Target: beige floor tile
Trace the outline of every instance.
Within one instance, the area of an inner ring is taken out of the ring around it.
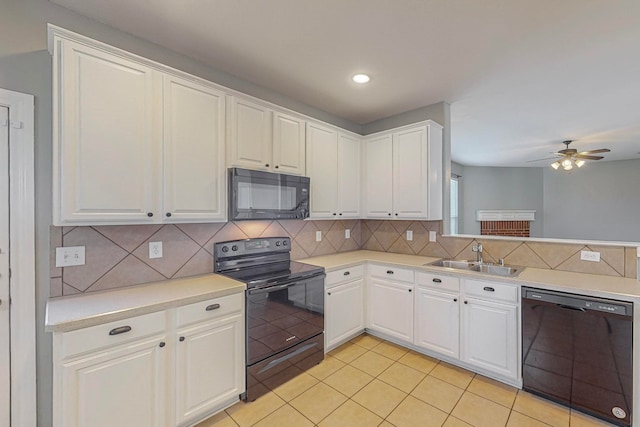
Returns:
[[[326,378],[323,382],[349,397],[353,396],[357,392],[373,380],[372,376],[364,372],[349,365],[348,365]]]
[[[291,400],[310,388],[318,383],[318,379],[306,373],[301,373],[292,379],[280,385],[272,391],[287,402]]]
[[[348,342],[329,352],[329,355],[334,357],[346,363],[350,363],[358,357],[367,352],[368,350],[363,347]]]
[[[347,397],[327,385],[323,383],[319,383],[303,393],[299,396],[291,401],[290,404],[307,418],[316,424],[332,412],[346,401]]]
[[[382,340],[373,336],[367,334],[363,334],[359,336],[352,339],[351,342],[358,345],[370,350],[371,349],[379,344]]]
[[[476,427],[491,427],[504,426],[508,419],[510,410],[503,406],[489,400],[470,393],[464,393],[451,414],[451,415]]]
[[[378,426],[383,420],[383,419],[350,399],[319,423],[319,427],[343,427],[347,426],[352,427],[365,427]]]
[[[549,425],[528,416],[515,411],[511,411],[508,422],[507,423],[507,427],[546,427]]]
[[[533,395],[524,391],[520,390],[517,395],[513,406],[513,410],[531,417],[548,424],[559,427],[565,427],[569,426],[570,413],[569,409],[565,407]]]
[[[570,410],[570,427],[609,427],[613,425],[604,421],[587,415],[575,410]]]
[[[400,358],[398,362],[402,363],[426,374],[430,373],[438,364],[439,362],[438,360],[425,355],[420,354],[416,352],[410,351]]]
[[[464,390],[432,376],[427,376],[411,393],[411,395],[447,413],[451,412],[463,394]]]
[[[299,412],[289,405],[285,405],[253,425],[256,427],[280,427],[284,426],[307,427],[313,427],[314,425],[310,420],[306,418]]]
[[[518,390],[515,388],[480,375],[476,375],[467,388],[467,390],[475,394],[493,401],[507,407],[511,408],[515,400]]]
[[[352,366],[361,370],[375,377],[382,373],[385,370],[395,362],[390,359],[376,353],[370,351],[364,354],[350,363]]]
[[[448,414],[409,395],[386,419],[396,427],[438,427],[442,426],[446,419]]]
[[[427,375],[408,366],[399,363],[395,363],[377,377],[379,379],[409,394],[425,377]]]
[[[378,426],[381,427],[396,427],[392,425],[394,424],[392,424],[385,420],[386,421],[384,421]]]
[[[443,427],[474,427],[469,424],[452,416],[449,416],[443,425]]]
[[[329,356],[325,356],[325,359],[319,364],[314,366],[306,372],[311,375],[318,379],[322,380],[335,372],[345,366],[345,363],[333,357]]]
[[[352,399],[369,410],[384,418],[388,416],[395,408],[407,395],[407,394],[379,380],[375,379],[353,396]]]
[[[233,420],[226,412],[223,411],[197,424],[195,427],[237,427],[237,424]]]
[[[240,402],[227,409],[226,411],[237,424],[242,427],[252,425],[276,410],[285,404],[285,402],[273,392],[270,392],[249,403]]]
[[[394,360],[398,360],[399,359],[410,351],[406,348],[389,342],[384,341],[379,344],[370,350],[373,351],[384,356]]]
[[[474,373],[462,368],[442,362],[441,362],[428,374],[430,375],[447,382],[457,387],[465,389],[470,383],[475,375]]]

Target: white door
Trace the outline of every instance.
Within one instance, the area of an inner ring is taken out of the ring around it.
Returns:
[[[310,217],[315,218],[337,218],[338,200],[337,196],[338,180],[338,136],[336,130],[311,123],[307,123],[307,172],[310,179]]]
[[[298,175],[305,175],[305,121],[298,118],[274,111],[273,118],[273,159],[275,172]]]
[[[0,426],[10,426],[10,340],[9,317],[9,209],[8,203],[9,197],[8,179],[9,175],[8,142],[8,108],[0,106],[0,226]]]
[[[457,359],[459,355],[459,312],[458,295],[418,288],[416,298],[415,311],[415,335],[414,344],[421,347],[432,350]]]
[[[361,180],[361,143],[359,139],[344,135],[339,135],[338,150],[338,177],[339,211],[338,216],[344,218],[360,218]]]
[[[336,344],[355,334],[364,330],[363,289],[365,283],[361,279],[328,289],[326,293],[325,314],[327,348],[331,348]]]
[[[272,145],[271,134],[271,109],[237,98],[232,98],[230,104],[229,125],[229,132],[230,138],[228,148],[229,166],[233,166],[251,169],[264,170],[271,170]]]
[[[165,221],[226,221],[226,172],[224,155],[225,109],[225,94],[213,88],[171,75],[165,75],[163,97],[164,103],[164,208],[162,213]]]
[[[428,181],[427,165],[428,149],[426,129],[423,125],[417,128],[405,130],[394,134],[393,139],[393,201],[394,217],[401,218],[427,219]]]
[[[365,216],[368,218],[378,218],[391,219],[393,206],[393,188],[392,135],[385,135],[364,142],[364,165],[365,171],[364,175],[365,195]]]
[[[414,311],[413,306],[413,286],[383,281],[372,279],[369,284],[368,293],[368,301],[367,310],[369,314],[368,327],[372,329],[407,342],[413,342],[413,328],[414,320],[413,315]]]

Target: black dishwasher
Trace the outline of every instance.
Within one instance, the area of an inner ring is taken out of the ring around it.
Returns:
[[[632,303],[522,287],[522,357],[523,389],[621,426],[630,426],[633,401],[632,393],[633,383],[632,367],[633,307]]]

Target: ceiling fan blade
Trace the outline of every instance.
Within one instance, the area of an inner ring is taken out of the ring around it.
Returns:
[[[550,157],[552,158],[544,158],[540,159],[532,160],[527,161],[526,163],[534,162],[548,160],[556,160],[559,158],[555,157]]]
[[[609,149],[597,149],[595,150],[591,150],[578,153],[580,155],[586,155],[600,153],[604,153],[612,151]]]
[[[605,158],[602,156],[594,156],[588,155],[578,154],[574,156],[576,159],[591,160],[599,160]]]

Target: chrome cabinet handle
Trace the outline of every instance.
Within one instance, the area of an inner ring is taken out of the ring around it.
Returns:
[[[109,333],[109,335],[112,336],[124,333],[126,333],[132,330],[133,329],[129,326],[122,326],[112,329]]]
[[[217,304],[212,304],[206,307],[205,309],[206,311],[210,311],[218,309],[221,307],[220,304],[216,303]]]

